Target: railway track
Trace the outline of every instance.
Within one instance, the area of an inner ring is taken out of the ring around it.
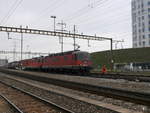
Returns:
[[[14,104],[6,97],[2,94],[0,94],[0,98],[1,96],[9,105],[9,107],[13,109],[14,112],[15,110],[15,113],[24,113]],[[8,106],[7,105],[7,107],[8,107]],[[9,108],[9,110],[10,110],[10,109]]]
[[[98,105],[90,102],[92,100],[88,99],[85,102],[86,98],[84,100],[84,97],[76,96],[75,97],[72,95],[68,94],[68,92],[65,92],[65,94],[60,92],[54,91],[54,89],[50,90],[47,89],[49,88],[45,85],[44,84],[46,83],[40,84],[40,82],[35,81],[28,79],[15,77],[8,75],[5,74],[2,78],[2,76],[0,76],[1,81],[12,86],[14,86],[22,89],[40,97],[49,101],[51,101],[62,106],[63,106],[68,109],[72,109],[70,110],[75,112],[73,113],[133,113],[128,111],[130,111],[130,110],[123,108],[115,106],[108,104],[101,105],[102,103]],[[118,112],[120,111],[125,111],[123,112]],[[129,112],[124,112],[127,111]],[[138,113],[140,112],[135,112]],[[62,87],[61,88],[62,90]],[[66,94],[68,95],[65,95]]]
[[[99,86],[91,85],[87,84],[74,82],[62,80],[54,79],[55,78],[50,78],[39,76],[34,76],[33,74],[29,74],[13,72],[11,71],[12,72],[7,71],[7,72],[4,73],[10,74],[14,76],[19,76],[21,74],[20,78],[21,77],[24,77],[30,79],[42,82],[55,85],[63,87],[68,88],[75,90],[79,90],[85,92],[94,94],[99,95],[100,95],[113,98],[123,100],[132,102],[138,104],[147,105],[145,106],[150,106],[150,95],[149,93],[145,93],[141,92],[133,91],[126,90],[114,88]]]
[[[19,113],[19,112],[15,105],[14,105],[6,98],[1,94],[0,95],[0,113]]]
[[[87,77],[100,78],[114,79],[122,79],[130,81],[143,82],[150,82],[150,76],[136,75],[132,75],[118,74],[104,74],[104,75],[97,73],[90,73],[90,75],[85,76]]]
[[[0,86],[1,96],[10,104],[12,105],[15,110],[19,113],[75,113],[73,112],[53,103],[49,102],[48,101],[41,98],[28,92],[24,91],[21,89],[9,85],[4,83],[5,82],[0,82]]]

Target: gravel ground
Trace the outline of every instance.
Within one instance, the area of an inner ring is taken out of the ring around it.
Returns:
[[[72,110],[76,113],[116,113],[116,112],[105,109],[97,106],[93,105],[83,102],[81,102],[81,101],[70,98],[67,97],[60,94],[59,94],[52,92],[44,90],[28,85],[8,79],[1,76],[0,79],[1,81],[5,81],[6,83],[14,86],[19,87],[27,91],[30,91],[32,93],[42,97],[46,99],[62,106],[67,108],[68,109]]]
[[[1,96],[0,99],[0,113],[19,113],[15,111],[14,111],[12,107],[10,107],[10,106]]]
[[[148,111],[148,107],[147,106],[139,105],[123,101],[110,98],[106,98],[102,96],[98,96],[93,94],[85,93],[73,90],[60,87],[52,85],[50,85],[42,83],[39,82],[26,79],[22,79],[28,81],[29,83],[38,84],[40,86],[46,87],[51,89],[53,91],[57,91],[55,90],[59,91],[66,92],[71,94],[80,96],[85,97],[99,101],[106,103],[115,105],[120,106],[124,108],[130,109],[132,112],[138,111],[140,112],[144,112]],[[6,79],[4,80],[11,81],[7,79]],[[12,83],[13,83],[12,79],[11,82]]]
[[[129,81],[121,79],[120,80],[118,79],[116,80],[112,79],[96,78],[85,77],[79,76],[70,76],[58,74],[50,74],[48,73],[36,72],[22,71],[23,73],[32,74],[36,76],[42,76],[50,78],[58,79],[63,80],[72,81],[82,83],[95,85],[100,86],[104,86],[108,87],[117,88],[129,90],[143,92],[150,93],[150,83],[144,82],[139,82]],[[17,70],[16,70],[12,70],[14,71],[21,72]]]

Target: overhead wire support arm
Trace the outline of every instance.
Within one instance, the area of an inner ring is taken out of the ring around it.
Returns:
[[[95,40],[99,41],[106,40],[110,40],[113,38],[109,38],[94,36],[89,35],[77,34],[72,33],[68,32],[70,33],[62,32],[58,32],[54,31],[56,32],[52,31],[43,30],[31,29],[24,28],[10,27],[0,26],[0,31],[5,32],[10,32],[19,33],[34,34],[44,35],[55,36],[59,36],[57,37],[61,36],[71,38],[75,38],[73,37],[80,39]]]

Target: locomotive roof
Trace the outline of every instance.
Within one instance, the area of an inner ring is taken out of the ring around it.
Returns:
[[[88,53],[85,51],[76,50],[74,51],[69,51],[61,53],[49,54],[48,56],[44,56],[36,57],[29,59],[25,59],[21,61],[32,60],[36,60],[45,58],[51,56],[49,57],[54,56],[60,56],[70,54],[74,53],[72,54],[83,53]]]
[[[85,51],[75,51],[77,52],[73,52],[76,53],[89,53]]]
[[[61,53],[49,54],[49,56],[59,56],[68,54],[79,51],[81,50],[76,50],[74,51],[69,51]]]

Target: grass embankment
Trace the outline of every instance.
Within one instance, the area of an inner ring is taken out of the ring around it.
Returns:
[[[133,48],[127,49],[113,50],[113,57],[114,63],[124,63],[139,62],[150,62],[150,47],[146,47],[148,48]],[[101,65],[106,65],[107,68],[110,69],[110,51],[101,51],[103,52],[99,52],[91,53],[91,57],[95,67],[97,67],[101,68],[103,66]]]

